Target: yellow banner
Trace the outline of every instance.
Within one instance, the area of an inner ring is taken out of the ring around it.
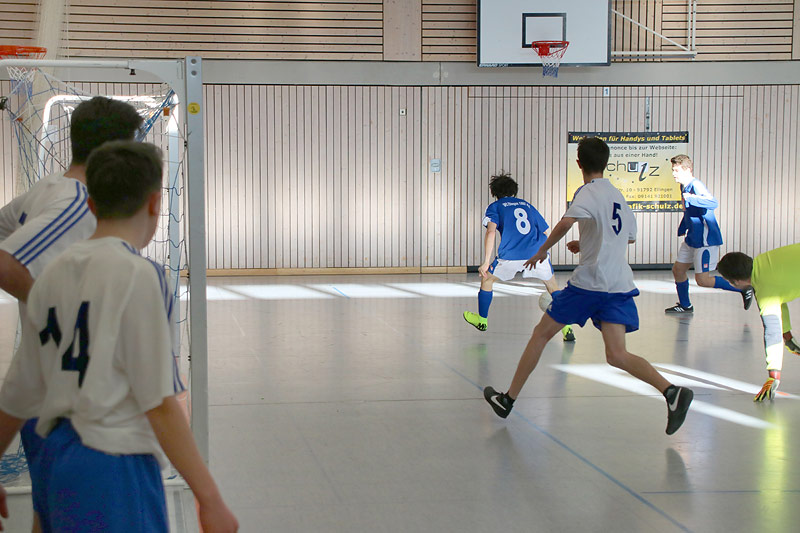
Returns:
[[[610,146],[610,159],[604,175],[622,192],[630,208],[635,211],[682,211],[679,185],[674,181],[670,159],[676,155],[688,153],[689,132],[629,132],[615,133],[593,132],[569,132],[568,136],[567,163],[567,190],[568,206],[575,192],[583,183],[582,173],[577,163],[577,145],[581,138],[595,136],[601,138]]]

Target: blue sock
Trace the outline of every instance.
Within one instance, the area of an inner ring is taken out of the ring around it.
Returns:
[[[676,282],[677,293],[679,298],[679,303],[681,306],[686,308],[691,307],[691,303],[689,297],[689,283],[688,279],[683,282]]]
[[[491,302],[492,301],[493,293],[492,291],[485,291],[481,289],[478,294],[478,301],[479,315],[484,318],[488,318],[488,313]]]
[[[741,290],[736,288],[733,286],[721,276],[715,276],[715,281],[714,288],[722,289],[724,290],[736,292],[741,292]]]

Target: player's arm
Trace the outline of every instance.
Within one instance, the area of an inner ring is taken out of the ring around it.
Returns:
[[[4,454],[11,442],[22,427],[24,420],[12,416],[0,409],[0,457]],[[5,489],[0,484],[0,515],[4,518],[8,518],[9,514],[7,505]],[[0,524],[0,531],[4,530],[1,522]]]
[[[484,247],[485,253],[483,262],[479,267],[479,273],[482,278],[486,278],[488,275],[488,269],[491,264],[494,251],[497,232],[497,223],[489,221],[487,225],[484,237]]]
[[[685,205],[701,208],[710,209],[716,209],[719,205],[718,201],[710,192],[707,188],[698,181],[695,181],[694,189],[695,193],[689,193],[685,192],[683,195]]]
[[[0,288],[7,292],[22,302],[26,302],[29,293],[34,280],[27,268],[17,259],[5,250],[0,250]]]
[[[552,230],[546,241],[543,243],[538,252],[525,263],[525,268],[533,268],[539,263],[547,259],[547,253],[557,242],[561,240],[577,221],[577,218],[569,217],[565,216],[560,220]]]
[[[230,510],[225,504],[214,480],[204,462],[197,448],[184,414],[180,405],[173,395],[164,399],[161,405],[145,413],[162,448],[169,459],[190,487],[198,502],[201,525],[204,531],[217,532],[233,532],[238,530],[238,522]]]
[[[762,321],[764,329],[764,341],[768,379],[753,400],[758,402],[773,398],[780,383],[780,373],[782,368],[783,354],[783,339],[781,323],[781,307],[780,302],[765,302],[760,303]]]

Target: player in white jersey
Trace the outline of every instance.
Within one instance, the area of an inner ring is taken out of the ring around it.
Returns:
[[[137,254],[151,240],[158,223],[161,199],[162,159],[160,149],[150,144],[116,140],[97,149],[89,158],[87,172],[89,204],[98,219],[97,228],[89,240],[73,245],[45,268],[30,290],[22,342],[0,392],[0,452],[5,449],[25,419],[39,416],[36,431],[43,440],[31,463],[35,505],[43,531],[168,532],[166,505],[160,471],[168,457],[187,482],[198,500],[200,521],[205,531],[235,532],[239,526],[223,500],[194,443],[186,418],[175,396],[184,390],[175,362],[170,317],[174,300],[164,269]]]
[[[49,262],[71,244],[89,237],[95,229],[95,219],[86,205],[85,164],[90,152],[109,140],[132,139],[144,121],[132,106],[123,102],[102,97],[96,97],[78,105],[72,114],[70,128],[72,159],[68,169],[46,176],[34,184],[29,191],[15,198],[0,210],[0,287],[24,302],[34,280]]]
[[[600,138],[583,138],[578,145],[578,164],[582,171],[584,184],[576,193],[572,203],[561,220],[554,228],[546,241],[528,263],[534,265],[546,259],[548,250],[562,238],[575,223],[579,224],[580,239],[567,244],[569,251],[581,254],[579,263],[565,289],[554,293],[552,303],[534,331],[522,355],[508,392],[500,393],[489,386],[484,389],[484,397],[498,416],[505,418],[510,414],[514,402],[537,363],[546,344],[565,324],[576,323],[582,325],[589,319],[602,332],[608,363],[627,372],[661,391],[667,400],[668,412],[667,434],[672,434],[682,425],[693,396],[691,389],[673,386],[644,359],[627,351],[625,345],[625,333],[638,329],[638,315],[633,297],[639,294],[633,282],[633,275],[626,258],[626,247],[636,238],[636,221],[622,194],[603,176],[609,157],[609,148]]]
[[[488,327],[488,313],[493,297],[493,286],[496,281],[509,281],[522,271],[524,279],[534,277],[542,280],[549,294],[559,290],[549,258],[534,268],[525,268],[525,261],[537,251],[547,238],[546,230],[549,226],[539,212],[530,203],[517,197],[518,185],[510,175],[502,173],[491,178],[489,185],[492,196],[497,199],[487,207],[483,223],[486,228],[484,240],[485,255],[483,263],[478,268],[481,279],[480,289],[478,295],[478,314],[466,310],[463,314],[464,319],[480,331],[486,331]],[[575,341],[571,326],[567,324],[562,331],[564,341]],[[496,234],[500,235],[500,244],[497,255],[492,263]]]
[[[96,97],[78,104],[72,114],[70,124],[71,163],[67,169],[44,177],[33,185],[31,189],[15,198],[0,210],[0,287],[19,299],[20,315],[25,314],[24,305],[33,282],[48,264],[71,244],[87,238],[94,232],[96,223],[94,215],[88,210],[85,171],[90,152],[108,140],[133,139],[143,123],[143,119],[132,105],[104,97]],[[35,451],[39,440],[34,431],[35,419],[24,426],[21,435],[27,458]],[[38,516],[34,513],[34,531],[38,531]]]

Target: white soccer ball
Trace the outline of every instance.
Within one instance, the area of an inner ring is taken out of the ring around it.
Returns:
[[[552,301],[552,297],[549,292],[545,291],[540,296],[538,301],[540,309],[544,312],[546,312]]]

